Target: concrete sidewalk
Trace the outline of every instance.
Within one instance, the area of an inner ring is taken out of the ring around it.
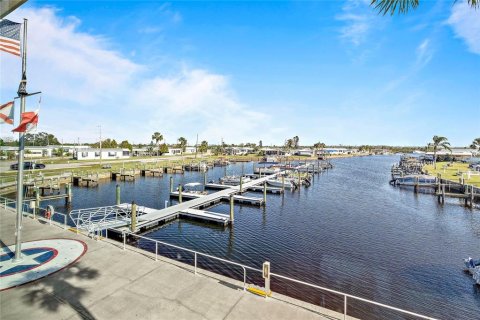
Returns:
[[[79,261],[72,266],[38,281],[0,292],[0,319],[7,319],[156,319],[332,319],[332,315],[340,315],[312,305],[288,298],[283,299],[273,298],[265,299],[243,291],[236,281],[217,275],[202,271],[202,275],[195,275],[190,267],[164,258],[156,262],[147,254],[131,246],[124,252],[118,244],[107,241],[96,241],[81,235],[25,217],[24,221],[23,240],[28,241],[52,238],[70,238],[84,241],[88,246],[88,251]],[[0,208],[0,238],[4,245],[14,244],[15,213]]]

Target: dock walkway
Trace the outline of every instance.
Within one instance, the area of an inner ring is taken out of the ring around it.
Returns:
[[[240,193],[240,186],[234,186],[223,190],[181,203],[143,215],[141,221],[138,222],[137,229],[140,229],[154,223],[158,220],[163,220],[167,216],[175,214],[179,212],[184,212],[184,210],[202,208],[217,203],[223,199],[230,197],[230,195],[235,195],[239,200],[241,196],[235,194]],[[259,185],[274,177],[280,173],[277,173],[244,183],[241,187],[246,190],[250,187]]]

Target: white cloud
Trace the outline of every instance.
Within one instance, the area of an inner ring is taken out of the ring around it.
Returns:
[[[103,136],[139,142],[147,142],[153,131],[161,131],[169,142],[174,142],[179,136],[184,136],[192,142],[196,134],[212,143],[218,143],[222,137],[228,142],[240,142],[255,141],[261,138],[265,140],[277,140],[274,134],[262,129],[271,121],[269,116],[241,103],[232,90],[227,77],[204,69],[192,68],[176,61],[182,67],[170,76],[146,76],[155,73],[144,65],[133,61],[112,49],[106,38],[77,31],[80,21],[75,18],[64,19],[58,16],[58,12],[51,8],[20,9],[8,18],[19,22],[23,16],[29,18],[28,53],[28,91],[43,90],[43,96],[39,130],[47,130],[69,141],[94,141],[98,136],[97,125],[102,124]],[[2,70],[1,93],[6,96],[15,96],[20,74],[19,58],[2,56],[0,66]]]
[[[417,48],[416,50],[416,54],[417,58],[416,63],[417,68],[425,66],[430,61],[433,56],[433,51],[431,47],[430,40],[430,39],[426,38],[428,39],[423,40]]]
[[[463,39],[466,43],[470,51],[477,54],[480,54],[480,11],[470,8],[466,1],[463,1],[458,3],[453,6],[451,14],[447,22],[453,29],[455,33],[456,37]]]
[[[369,6],[369,2],[365,0],[349,0],[342,8],[342,14],[337,15],[336,19],[344,22],[344,26],[340,30],[340,37],[356,46],[358,46],[365,42],[376,20],[376,17]]]

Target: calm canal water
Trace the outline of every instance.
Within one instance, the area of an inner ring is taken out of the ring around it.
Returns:
[[[147,233],[146,236],[259,268],[263,261],[270,261],[273,272],[441,319],[480,319],[480,288],[474,284],[473,279],[462,271],[462,259],[469,256],[480,258],[480,211],[463,208],[456,199],[448,199],[444,206],[438,205],[435,197],[388,185],[391,165],[399,160],[397,156],[374,156],[333,160],[334,169],[316,176],[312,186],[295,192],[287,192],[283,195],[268,195],[266,208],[235,205],[235,225],[230,229],[183,220],[177,220]],[[140,205],[162,209],[168,197],[169,174],[162,178],[139,178],[134,182],[120,182],[122,202],[136,201]],[[343,307],[343,300],[326,295],[320,291],[279,281],[275,277],[272,282],[272,290],[340,311]],[[115,182],[102,184],[97,188],[74,188],[73,209],[115,204]],[[406,319],[397,313],[385,313],[365,304],[353,302],[349,304],[349,314],[368,319]],[[242,271],[220,263],[199,259],[199,264],[204,268],[216,270],[242,280]],[[188,253],[160,247],[160,253],[188,263],[193,259]],[[174,176],[175,184],[204,180],[202,173],[188,173]],[[228,174],[252,171],[252,163],[231,165],[227,169]],[[224,168],[216,168],[208,172],[208,180],[217,179],[224,174]],[[220,204],[208,210],[228,214],[228,204]],[[261,286],[260,275],[251,273],[248,280]],[[151,243],[140,241],[137,245],[153,251]],[[59,211],[67,211],[60,200],[53,203]],[[262,197],[260,193],[251,193],[252,196]]]

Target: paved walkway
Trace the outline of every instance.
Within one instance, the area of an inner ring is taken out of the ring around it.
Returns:
[[[206,272],[201,275],[195,275],[189,266],[177,265],[174,261],[163,259],[156,262],[148,255],[131,246],[124,252],[117,244],[106,241],[96,241],[75,233],[28,218],[24,218],[23,239],[27,241],[51,238],[66,238],[79,239],[87,243],[88,251],[79,261],[72,266],[35,282],[0,292],[0,319],[7,319],[189,319],[332,319],[324,309],[278,295],[274,298],[265,299],[243,291],[236,281]],[[2,246],[14,244],[15,213],[0,208],[0,238]]]

